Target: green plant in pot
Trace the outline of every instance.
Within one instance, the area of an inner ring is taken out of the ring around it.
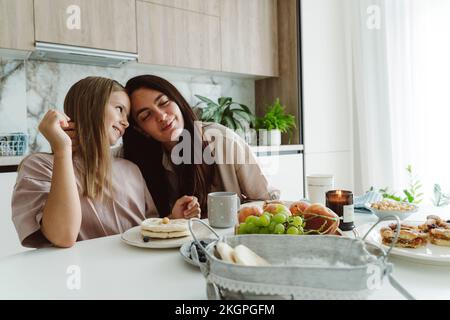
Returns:
[[[296,127],[295,120],[295,116],[285,113],[285,107],[281,105],[279,98],[277,98],[273,104],[268,106],[266,113],[263,117],[257,118],[256,123],[256,127],[259,132],[259,145],[281,145],[281,133],[290,133],[290,140],[292,137],[292,129]]]
[[[252,144],[251,133],[251,128],[254,128],[255,124],[255,117],[246,105],[233,101],[231,97],[219,97],[217,103],[208,98],[200,95],[194,95],[200,100],[193,109],[201,121],[219,123],[235,131],[249,143]],[[205,105],[207,106],[199,107],[201,105]]]

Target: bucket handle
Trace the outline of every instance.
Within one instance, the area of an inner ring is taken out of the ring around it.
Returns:
[[[199,223],[208,228],[216,237],[216,238],[215,242],[219,240],[220,238],[219,234],[210,226],[206,223],[200,219],[196,218],[193,218],[188,221],[188,224],[189,230],[195,243],[198,247],[199,248],[211,259],[213,258],[207,250],[203,246],[199,241],[195,234],[194,230],[193,229],[193,223]]]
[[[366,241],[367,237],[370,233],[380,222],[388,220],[392,220],[393,217],[397,221],[397,225],[394,239],[389,247],[388,251],[386,253],[380,246],[376,246],[381,249],[384,254],[383,260],[386,261],[390,253],[398,239],[400,232],[401,224],[400,219],[396,216],[387,216],[379,219],[366,233],[361,240]],[[393,288],[394,288],[408,300],[415,300],[414,296],[411,295],[396,279],[389,271],[388,279]]]
[[[364,240],[365,242],[367,237],[370,233],[380,222],[394,219],[395,220],[397,221],[397,225],[395,234],[394,239],[391,243],[388,250],[384,255],[384,259],[387,259],[390,253],[398,239],[400,232],[400,227],[401,223],[399,218],[397,216],[391,215],[393,216],[386,216],[382,218],[379,219],[366,233],[362,238],[363,242]]]

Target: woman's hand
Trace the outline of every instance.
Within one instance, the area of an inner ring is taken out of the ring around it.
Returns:
[[[75,123],[73,122],[69,122],[68,125],[68,127],[63,127],[63,129],[68,136],[70,137],[72,146],[72,152],[76,152],[79,146],[79,141],[76,129],[75,128]]]
[[[181,218],[188,219],[198,217],[200,217],[201,209],[198,200],[195,196],[183,196],[177,200],[173,207],[171,215],[169,217],[173,219],[177,219]]]
[[[48,141],[50,144],[54,154],[63,153],[69,151],[71,152],[72,144],[71,139],[68,134],[65,133],[64,128],[68,128],[69,124],[70,118],[62,112],[51,109],[46,113],[44,117],[41,121],[39,125],[39,130]]]

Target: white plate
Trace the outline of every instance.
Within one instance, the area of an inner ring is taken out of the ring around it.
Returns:
[[[406,248],[394,247],[389,255],[397,256],[411,260],[419,261],[423,263],[430,264],[446,265],[450,264],[450,247],[440,246],[429,243],[426,246],[414,249],[415,248]],[[383,221],[373,229],[366,239],[369,241],[378,244],[380,244],[386,249],[390,248],[382,243],[382,239],[380,233],[380,229],[389,225],[393,221]],[[366,224],[357,228],[361,236],[365,235],[365,234],[373,224]],[[425,221],[405,221],[406,224],[415,225],[423,224]]]
[[[178,238],[166,239],[157,239],[151,238],[148,242],[144,242],[141,235],[140,230],[141,226],[135,226],[121,234],[121,240],[130,245],[143,248],[154,248],[158,249],[165,248],[177,248],[181,247],[184,243],[192,241],[193,239],[190,235],[188,236]],[[193,224],[193,229],[195,233],[198,238],[206,238],[211,236],[211,232],[204,227],[199,224]]]

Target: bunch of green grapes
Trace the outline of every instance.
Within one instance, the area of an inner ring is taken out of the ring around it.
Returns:
[[[274,215],[265,211],[261,216],[248,216],[245,221],[239,225],[238,234],[281,234],[300,235],[304,234],[304,230],[303,230],[305,223],[300,216],[290,216],[284,213],[278,213]]]

